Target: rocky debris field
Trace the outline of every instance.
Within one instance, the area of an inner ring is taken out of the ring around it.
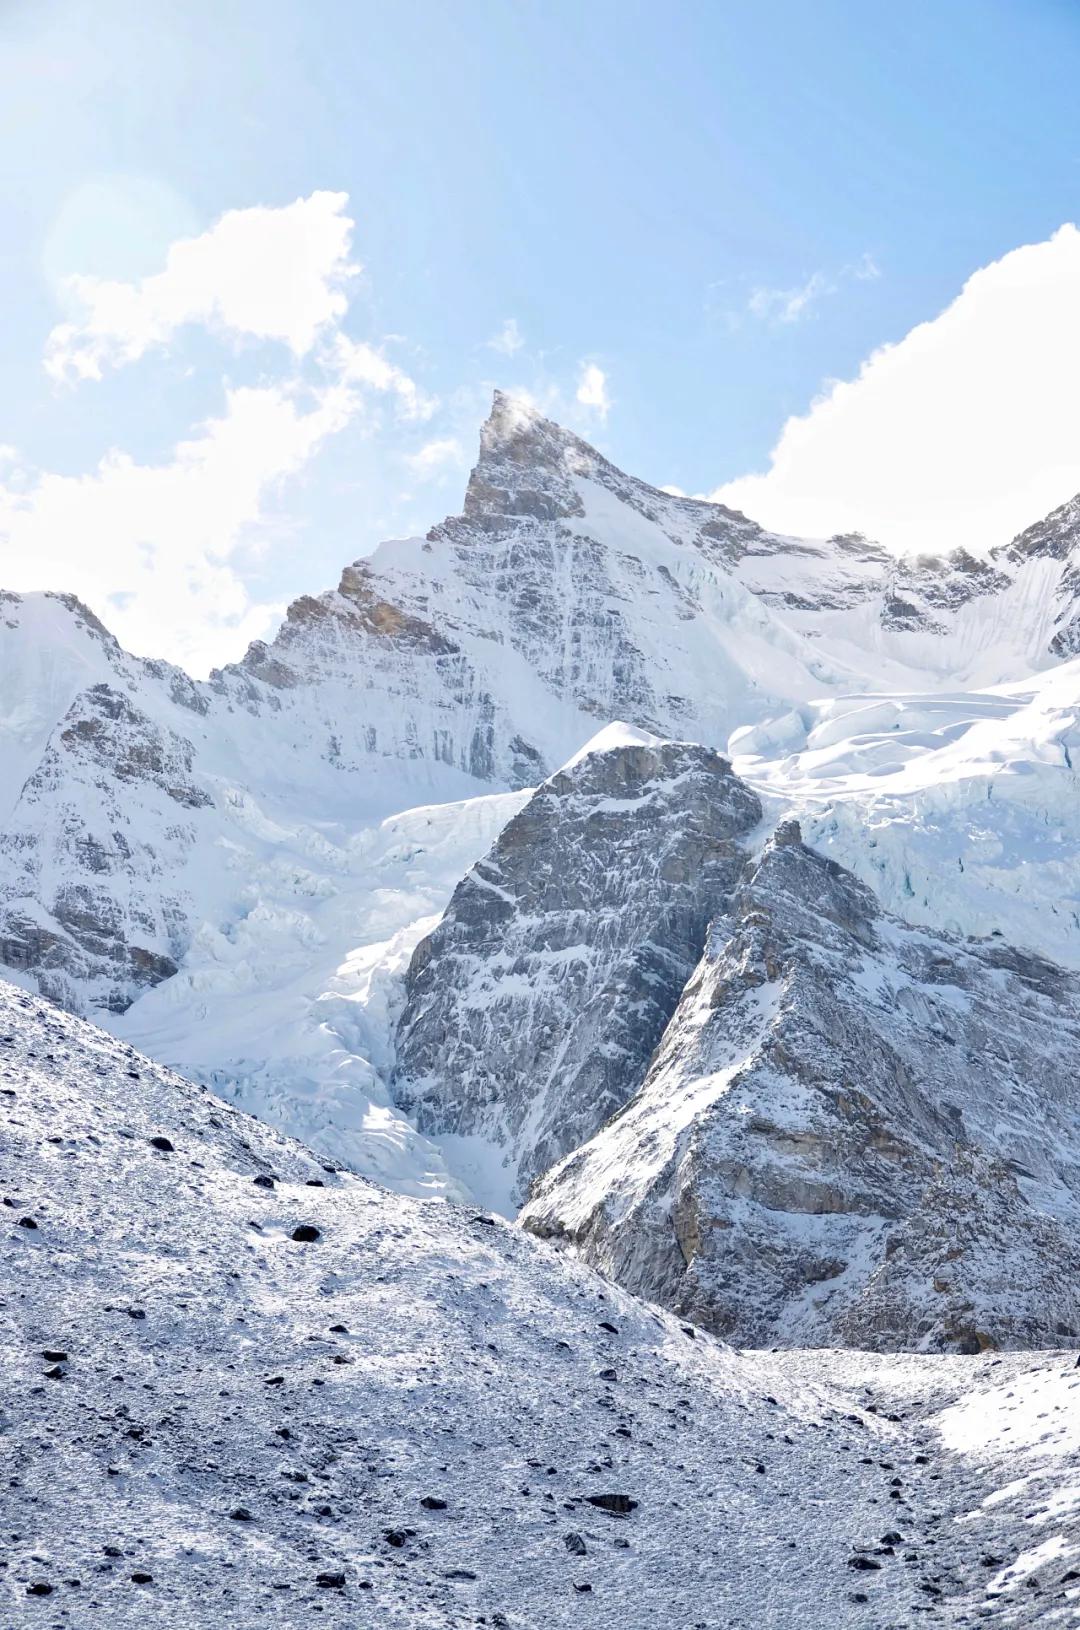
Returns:
[[[0,986],[2,1329],[0,1623],[2,1627],[364,1625],[535,1630],[574,1625],[732,1630],[1074,1622],[1080,1614],[1080,1374],[1070,1353],[927,1359],[848,1352],[740,1353],[619,1290],[577,1262],[478,1210],[405,1199],[337,1170],[95,1029],[12,987]]]

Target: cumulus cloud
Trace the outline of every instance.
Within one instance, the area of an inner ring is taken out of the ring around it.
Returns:
[[[247,639],[266,633],[282,608],[256,602],[251,591],[253,562],[274,534],[273,497],[317,456],[327,439],[364,418],[370,429],[377,421],[368,408],[376,394],[392,400],[399,420],[422,423],[434,412],[437,400],[378,348],[344,333],[352,226],[344,194],[317,192],[282,209],[254,208],[229,212],[203,234],[173,243],[162,271],[137,283],[75,278],[84,316],[54,329],[46,342],[45,367],[57,380],[93,380],[168,344],[181,327],[198,323],[221,337],[280,342],[294,354],[278,378],[224,389],[224,407],[155,463],[142,463],[115,447],[84,475],[24,468],[13,448],[0,448],[0,537],[5,587],[71,589],[90,602],[131,650],[166,656],[198,672],[238,655]],[[448,455],[447,442],[422,448],[418,468],[431,468]]]
[[[510,357],[523,348],[525,342],[515,318],[510,317],[505,319],[499,332],[486,342],[489,348]]]
[[[576,402],[596,413],[601,419],[605,419],[610,408],[610,399],[608,393],[606,376],[603,370],[595,363],[582,363],[576,395]]]
[[[255,207],[229,211],[204,233],[171,244],[163,271],[133,283],[78,275],[67,279],[67,291],[82,313],[77,320],[57,325],[47,339],[44,362],[47,372],[56,380],[100,379],[106,369],[132,364],[150,350],[167,346],[176,331],[191,323],[206,325],[232,336],[283,342],[299,357],[311,351],[320,332],[343,317],[347,308],[346,284],[358,269],[348,259],[353,223],[346,213],[347,194],[318,191],[283,208]]]
[[[1004,541],[1080,490],[1080,416],[1075,380],[1080,376],[1080,230],[1068,224],[1047,241],[1018,248],[976,272],[950,306],[899,341],[873,352],[854,379],[831,383],[805,414],[787,420],[765,471],[726,483],[710,495],[775,529],[811,535],[859,529],[899,552],[940,551],[961,545],[977,553]]]
[[[142,465],[123,452],[111,451],[89,474],[74,476],[43,472],[14,490],[0,485],[0,539],[5,545],[5,586],[16,590],[50,588],[74,591],[93,605],[128,646],[142,654],[165,655],[201,673],[214,662],[237,654],[245,639],[264,632],[279,608],[255,605],[231,558],[245,542],[253,542],[268,499],[281,481],[300,470],[327,438],[345,427],[357,407],[348,389],[335,385],[304,399],[281,386],[239,388],[228,393],[224,413],[177,447],[169,461]]]

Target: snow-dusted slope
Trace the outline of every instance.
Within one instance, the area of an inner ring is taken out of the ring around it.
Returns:
[[[435,923],[458,878],[487,847],[524,801],[524,794],[506,793],[403,811],[372,827],[323,831],[313,847],[303,826],[245,834],[242,850],[248,869],[249,907],[223,928],[206,922],[196,935],[180,971],[110,1022],[118,1035],[212,1086],[221,1095],[308,1142],[328,1156],[405,1193],[433,1196],[466,1192],[437,1147],[394,1107],[389,1091],[392,1031],[403,997],[403,976],[414,945]]]
[[[418,1204],[324,1167],[317,1158],[85,1024],[0,984],[0,1250],[3,1254],[0,1523],[6,1537],[0,1579],[5,1626],[248,1628],[255,1623],[537,1630],[583,1623],[823,1630],[919,1622],[1063,1623],[1076,1608],[1080,1463],[1071,1354],[1012,1360],[876,1360],[867,1355],[738,1355],[474,1210]]]
[[[562,771],[543,784],[459,885],[439,925],[412,955],[397,1037],[395,1096],[415,1113],[422,1130],[450,1137],[455,1165],[472,1157],[471,1191],[485,1202],[512,1211],[534,1178],[583,1142],[633,1095],[702,949],[708,924],[727,901],[747,854],[740,841],[761,819],[761,804],[714,751],[611,726]]]
[[[1080,1343],[1080,1084],[1080,979],[1001,940],[957,941],[883,915],[870,891],[850,873],[803,845],[796,826],[780,828],[742,884],[729,921],[721,918],[637,1096],[595,1136],[539,1182],[522,1218],[529,1229],[568,1240],[621,1281],[745,1344],[832,1344],[956,1350]]]

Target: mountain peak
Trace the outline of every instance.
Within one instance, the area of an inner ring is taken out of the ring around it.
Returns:
[[[516,456],[523,448],[542,447],[553,442],[578,442],[584,447],[588,447],[579,438],[542,413],[526,398],[495,388],[490,413],[480,430],[480,453],[481,461],[487,456]]]
[[[528,516],[549,521],[581,513],[581,506],[572,477],[593,471],[603,462],[597,452],[581,438],[547,418],[525,400],[496,389],[490,414],[481,429],[478,461],[470,476],[463,511],[468,520],[489,524],[509,516]]]
[[[1001,557],[1014,562],[1042,556],[1062,560],[1071,554],[1080,540],[1080,495],[1078,493],[1016,536],[1008,545],[992,552],[991,558]]]

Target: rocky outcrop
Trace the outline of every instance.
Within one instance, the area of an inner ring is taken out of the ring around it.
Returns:
[[[794,823],[781,828],[743,882],[729,918],[717,924],[640,1090],[616,1118],[539,1182],[522,1219],[531,1231],[568,1241],[626,1285],[685,1313],[737,1343],[936,1348],[1076,1344],[1080,1339],[1080,1251],[1074,1243],[1080,1212],[1080,1141],[1077,1137],[1080,980],[997,940],[964,942],[911,927],[881,912],[871,892],[850,873],[804,846]]]
[[[458,887],[439,925],[412,955],[397,1040],[396,1094],[427,1132],[479,1138],[492,1147],[519,1196],[557,1159],[586,1140],[633,1094],[703,947],[709,921],[725,904],[746,856],[741,841],[762,816],[759,801],[711,749],[618,732],[624,741],[611,747],[611,733],[542,786]]]
[[[125,690],[103,681],[78,694],[53,732],[37,770],[27,780],[0,843],[0,961],[24,977],[32,976],[42,993],[78,1010],[88,1003],[121,1012],[139,991],[175,973],[190,930],[188,901],[175,884],[176,873],[198,838],[197,814],[214,802],[194,772],[192,742],[142,713]]]

